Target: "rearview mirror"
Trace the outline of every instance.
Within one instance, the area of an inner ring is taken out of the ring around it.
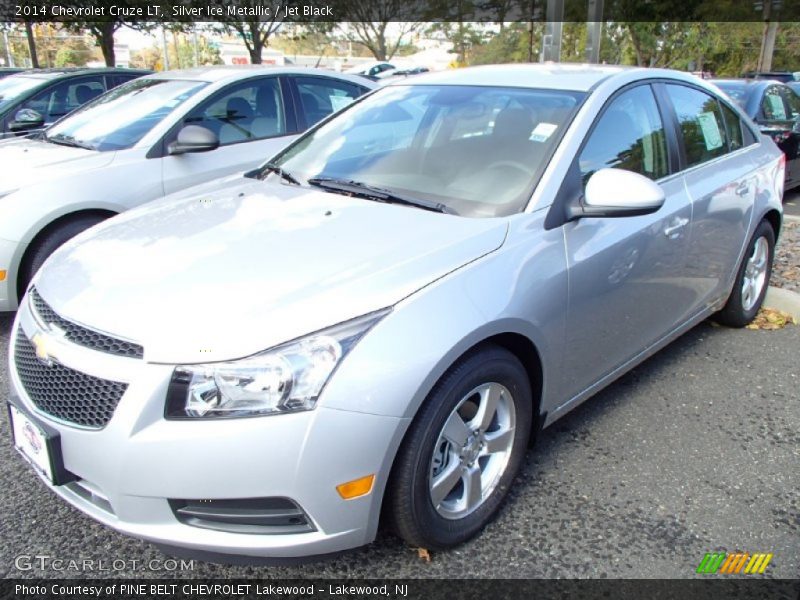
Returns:
[[[215,133],[203,127],[195,125],[185,125],[179,132],[176,139],[168,145],[167,150],[170,155],[211,151],[219,147],[219,140]]]
[[[40,128],[44,125],[45,120],[43,115],[34,109],[27,108],[23,108],[16,113],[13,121],[10,122],[8,126],[10,131],[22,131]]]
[[[665,195],[663,189],[653,181],[635,172],[619,169],[605,168],[597,171],[590,177],[586,185],[583,198],[572,205],[568,211],[568,219],[573,220],[584,217],[620,217],[644,215],[658,211],[665,202]]]

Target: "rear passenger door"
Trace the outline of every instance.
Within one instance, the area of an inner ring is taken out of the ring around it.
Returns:
[[[681,148],[681,165],[693,207],[692,231],[689,237],[686,274],[690,278],[699,307],[708,307],[726,296],[743,248],[752,215],[755,191],[755,166],[749,158],[748,146],[756,141],[753,133],[732,108],[707,92],[689,85],[668,83],[663,86],[665,95],[675,110],[678,137]]]
[[[314,76],[297,76],[291,78],[293,85],[293,91],[298,109],[298,119],[301,129],[306,129],[333,113],[343,108],[368,91],[368,88],[351,83],[326,77]]]
[[[212,130],[220,139],[220,146],[214,151],[163,157],[163,177],[164,193],[168,194],[213,179],[256,167],[272,157],[295,137],[297,130],[296,120],[292,111],[287,109],[285,80],[277,76],[269,76],[234,83],[217,92],[190,111],[181,122],[181,126],[196,125]],[[176,127],[165,139],[164,148],[177,136],[180,127]]]

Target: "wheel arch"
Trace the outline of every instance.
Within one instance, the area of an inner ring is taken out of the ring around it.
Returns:
[[[20,302],[25,291],[22,285],[22,276],[38,244],[48,235],[53,231],[64,224],[79,218],[90,216],[96,216],[106,219],[117,215],[118,213],[112,210],[97,208],[87,208],[85,209],[80,209],[60,215],[46,224],[33,236],[26,246],[24,251],[21,256],[16,269],[16,280],[15,284],[17,296],[17,305]]]
[[[380,497],[376,504],[377,512],[382,528],[389,522],[387,512],[386,491],[395,470],[395,465],[410,428],[411,423],[437,384],[452,367],[464,358],[486,346],[498,346],[510,352],[519,360],[526,372],[530,383],[533,403],[531,414],[532,419],[530,445],[534,444],[546,419],[546,413],[542,412],[545,375],[544,365],[540,348],[530,336],[513,327],[508,327],[493,331],[482,328],[480,333],[476,332],[469,336],[440,362],[422,386],[422,400],[414,409],[414,413],[392,451],[386,476],[378,490]],[[375,523],[376,530],[379,523]]]
[[[765,213],[760,220],[766,220],[772,227],[775,234],[775,238],[778,239],[780,232],[782,224],[782,217],[780,213],[777,209],[772,208]]]

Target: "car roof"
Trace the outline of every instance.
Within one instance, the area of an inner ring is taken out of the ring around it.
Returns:
[[[229,66],[225,65],[173,70],[155,73],[147,76],[152,79],[173,80],[184,80],[203,81],[211,83],[223,81],[232,81],[249,78],[257,75],[270,73],[277,74],[301,74],[334,77],[348,80],[369,87],[374,87],[373,83],[363,78],[328,70],[307,67],[262,65],[235,65]]]
[[[524,87],[578,91],[588,91],[603,81],[617,74],[630,71],[632,67],[582,64],[545,64],[508,64],[483,66],[449,70],[419,75],[410,80],[402,80],[387,85],[468,85],[510,87]]]
[[[152,71],[141,69],[117,68],[112,67],[96,68],[57,68],[35,69],[27,70],[11,76],[12,77],[22,77],[49,80],[87,74],[120,73],[128,73],[138,75],[143,75],[152,73]]]

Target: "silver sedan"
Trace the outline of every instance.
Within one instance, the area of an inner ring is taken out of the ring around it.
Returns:
[[[381,513],[412,546],[445,549],[475,536],[496,513],[533,438],[555,420],[708,316],[735,328],[753,319],[765,294],[782,217],[783,155],[736,106],[698,78],[670,71],[605,67],[524,65],[468,69],[404,79],[366,96],[317,126],[262,167],[128,212],[80,235],[54,254],[29,286],[12,331],[11,379],[15,444],[56,494],[112,528],[196,556],[290,557],[327,554],[374,540]]]

